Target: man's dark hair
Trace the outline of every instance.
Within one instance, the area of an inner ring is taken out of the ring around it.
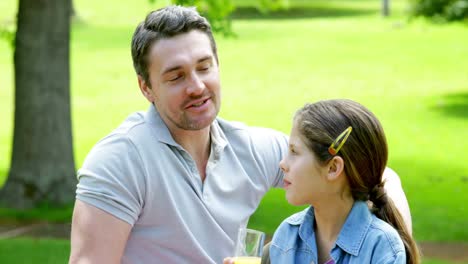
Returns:
[[[141,76],[148,85],[150,85],[149,81],[148,64],[148,54],[153,44],[159,40],[173,37],[193,30],[197,30],[205,34],[209,37],[213,53],[217,61],[218,61],[216,44],[208,21],[198,13],[194,7],[186,7],[173,5],[153,11],[146,16],[145,20],[138,25],[133,35],[131,47],[131,51],[134,68],[137,74]]]

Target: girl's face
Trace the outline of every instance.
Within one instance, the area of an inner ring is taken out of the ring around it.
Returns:
[[[328,167],[321,164],[315,154],[308,148],[304,142],[303,137],[298,130],[296,124],[294,124],[290,134],[288,154],[281,160],[280,167],[284,172],[284,187],[286,191],[286,198],[290,204],[295,205],[315,204],[322,200],[327,199],[329,191],[329,185],[327,178]]]

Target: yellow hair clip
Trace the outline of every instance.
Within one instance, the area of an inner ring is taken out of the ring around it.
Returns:
[[[328,149],[329,153],[334,156],[335,155],[337,154],[344,144],[352,131],[352,127],[350,126],[340,134],[334,141],[330,146]]]

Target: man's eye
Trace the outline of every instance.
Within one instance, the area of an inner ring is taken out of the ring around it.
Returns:
[[[171,82],[179,80],[181,77],[181,75],[177,75],[177,76],[172,77],[167,80]]]
[[[210,69],[211,65],[210,63],[203,63],[198,65],[198,69],[196,70],[201,71],[208,71]]]

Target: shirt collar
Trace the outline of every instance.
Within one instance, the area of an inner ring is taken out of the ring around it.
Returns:
[[[149,108],[145,115],[145,119],[150,125],[151,123],[152,135],[153,137],[160,142],[175,146],[180,147],[180,145],[176,143],[171,134],[167,126],[163,120],[162,119],[154,104],[150,104]]]
[[[339,234],[337,239],[336,244],[345,251],[350,254],[356,256],[358,255],[367,233],[370,227],[372,220],[372,215],[370,211],[366,202],[362,201],[356,201],[353,206]]]
[[[288,224],[293,225],[299,225],[299,230],[298,232],[299,236],[312,251],[316,248],[315,242],[314,225],[315,218],[314,217],[314,210],[312,206],[292,216],[285,220]]]
[[[227,144],[227,140],[225,135],[219,124],[218,120],[216,119],[215,119],[212,124],[210,128],[211,146],[212,152],[210,156],[211,158],[212,156],[214,160],[218,160],[221,152]]]

